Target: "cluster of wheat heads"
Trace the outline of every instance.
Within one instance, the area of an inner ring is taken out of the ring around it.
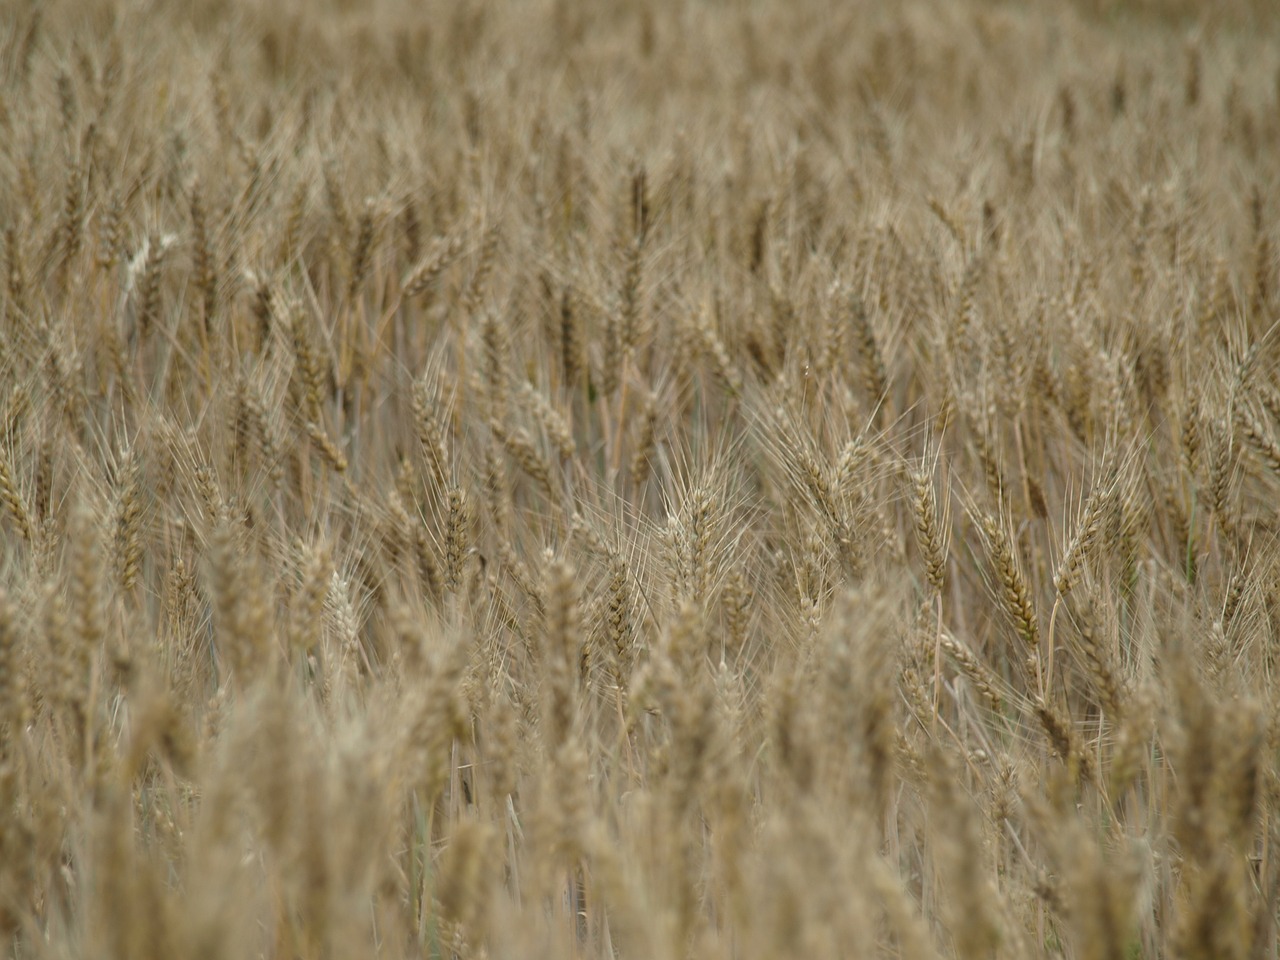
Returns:
[[[810,957],[1273,957],[1280,866],[1280,720],[1272,681],[1280,635],[1280,302],[1275,219],[1280,206],[1280,37],[1263,3],[1217,4],[1208,20],[1185,20],[1186,4],[526,3],[60,1],[2,5],[0,66],[0,955],[16,957]]]

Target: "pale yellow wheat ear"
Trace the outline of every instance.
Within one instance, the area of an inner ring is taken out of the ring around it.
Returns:
[[[24,540],[31,541],[34,535],[32,518],[23,494],[10,457],[0,448],[0,499],[3,499],[10,521],[14,524],[19,534]]]
[[[950,541],[950,500],[945,487],[941,498],[937,490],[938,457],[926,450],[921,462],[910,470],[912,501],[917,545],[923,560],[926,579],[934,590],[941,592],[944,588],[945,572]]]
[[[670,489],[664,491],[665,515],[659,528],[671,598],[676,603],[708,604],[719,589],[725,573],[729,554],[738,535],[737,520],[750,505],[746,495],[738,485],[732,466],[738,454],[734,451],[714,447],[709,451],[686,454],[689,459],[674,468]]]

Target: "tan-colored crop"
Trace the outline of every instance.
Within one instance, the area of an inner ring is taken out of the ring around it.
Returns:
[[[1280,28],[1269,0],[1017,3],[624,3],[312,3],[47,0],[7,4],[0,34],[0,957],[489,958],[535,956],[654,960],[1272,957],[1280,896],[1276,641],[1280,492],[1276,58]]]

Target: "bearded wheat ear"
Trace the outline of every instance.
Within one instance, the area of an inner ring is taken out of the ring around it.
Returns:
[[[651,469],[651,461],[655,453],[660,412],[656,398],[651,394],[645,397],[639,422],[639,431],[634,443],[631,460],[630,473],[633,490],[638,494]]]
[[[917,544],[925,565],[926,579],[933,589],[939,592],[943,590],[947,552],[947,546],[944,530],[945,514],[940,516],[932,475],[923,468],[911,472],[911,477]]]
[[[963,669],[973,661],[960,655],[960,648],[953,644],[949,647],[943,632],[943,593],[948,547],[947,535],[944,531],[950,513],[940,516],[932,474],[923,465],[911,472],[912,502],[917,546],[923,559],[926,578],[933,595],[930,602],[936,606],[936,622],[934,633],[934,703],[940,699],[942,683],[942,654],[945,649],[955,656]],[[846,448],[841,465],[841,473],[851,472],[850,448]]]
[[[31,543],[33,536],[32,519],[24,496],[15,478],[11,461],[0,443],[0,495],[11,518],[23,539]]]
[[[471,532],[472,514],[470,502],[465,492],[461,488],[455,487],[447,492],[447,517],[445,541],[444,586],[451,593],[460,587],[466,555],[471,545]]]
[[[114,534],[113,546],[121,589],[127,593],[131,591],[139,576],[142,559],[141,527],[142,511],[140,501],[142,493],[142,469],[135,452],[127,449],[122,456],[119,471],[121,479],[115,507]]]
[[[998,583],[997,591],[1002,605],[1024,642],[1034,652],[1039,644],[1040,632],[1034,606],[1031,599],[1031,588],[1027,582],[1002,522],[989,515],[984,515],[980,522],[980,527]]]

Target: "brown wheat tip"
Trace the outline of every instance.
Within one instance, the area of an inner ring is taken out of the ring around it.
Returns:
[[[31,542],[33,538],[32,518],[27,506],[27,502],[15,478],[10,458],[0,442],[0,497],[24,540]]]
[[[1031,589],[1023,573],[1003,523],[989,514],[980,520],[980,527],[998,582],[998,592],[1001,603],[1023,639],[1033,651],[1039,644],[1039,627],[1034,605],[1031,598]]]
[[[911,480],[914,494],[913,503],[917,544],[924,559],[927,580],[935,590],[941,591],[944,585],[947,545],[938,510],[936,493],[931,475],[922,469],[911,472]]]
[[[1054,586],[1059,596],[1066,596],[1077,584],[1083,571],[1086,557],[1097,540],[1102,528],[1109,497],[1102,487],[1096,487],[1087,499],[1078,525],[1059,562],[1054,579]]]

